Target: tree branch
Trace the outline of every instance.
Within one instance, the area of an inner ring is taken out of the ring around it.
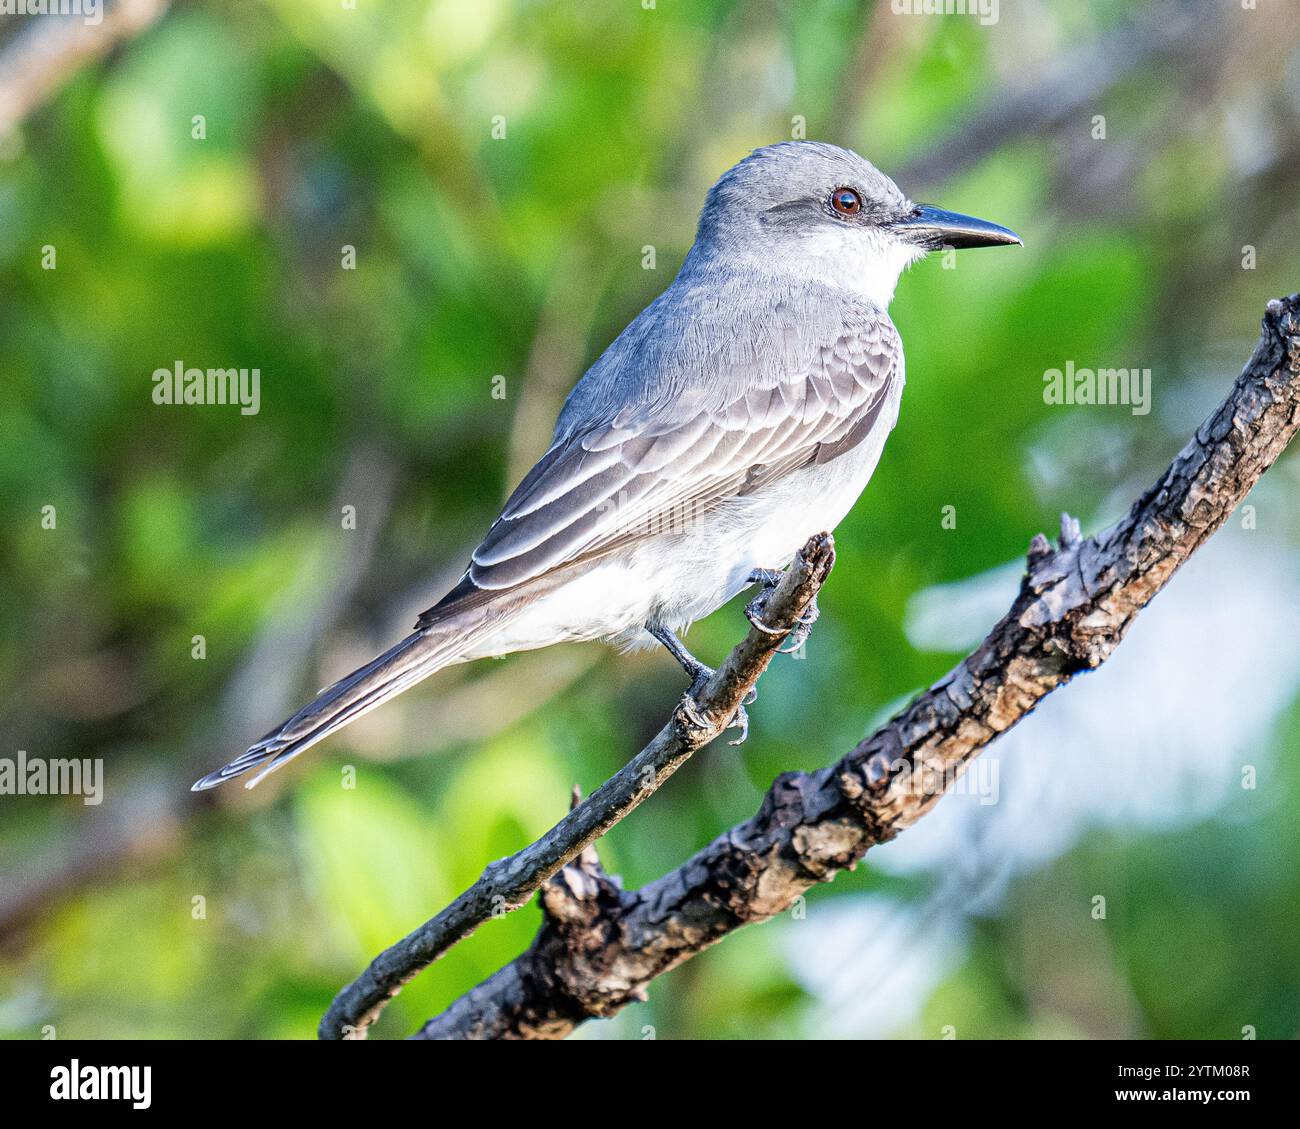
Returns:
[[[785,773],[774,782],[755,817],[722,835],[676,870],[635,892],[622,891],[589,852],[542,886],[543,925],[529,950],[425,1024],[417,1038],[561,1038],[588,1018],[612,1015],[632,1000],[644,998],[648,983],[743,925],[773,917],[816,883],[824,882],[921,817],[977,753],[1077,672],[1097,668],[1118,647],[1134,617],[1183,563],[1226,520],[1300,427],[1300,295],[1269,303],[1259,344],[1228,397],[1195,434],[1157,483],[1135,502],[1124,519],[1093,537],[1082,539],[1075,521],[1063,516],[1061,543],[1055,551],[1040,533],[1030,544],[1027,573],[1011,609],[973,654],[838,762],[814,773]]]
[[[536,842],[512,856],[489,864],[475,883],[435,917],[378,956],[357,980],[340,992],[319,1025],[321,1038],[363,1038],[366,1029],[404,984],[490,918],[523,906],[540,886],[653,794],[694,752],[716,738],[728,724],[824,582],[834,562],[833,540],[828,533],[811,538],[768,599],[761,618],[774,632],[753,627],[699,694],[694,717],[680,703],[673,716],[648,746]]]

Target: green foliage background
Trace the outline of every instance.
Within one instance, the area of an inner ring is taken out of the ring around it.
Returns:
[[[0,796],[0,1031],[8,1036],[309,1037],[332,995],[373,956],[563,814],[573,784],[590,791],[649,739],[683,688],[665,656],[570,648],[445,672],[249,793],[234,788],[195,802],[186,788],[343,671],[389,644],[451,583],[507,490],[543,448],[558,403],[579,373],[675,273],[709,183],[750,148],[790,136],[795,121],[900,173],[965,120],[1055,77],[1130,18],[1127,4],[1003,5],[1000,22],[904,16],[840,0],[798,4],[372,0],[176,3],[157,25],[76,76],[4,146],[0,169],[0,755],[103,757],[106,802]],[[783,661],[766,676],[747,745],[710,748],[600,845],[606,866],[634,887],[663,873],[751,811],[777,772],[825,764],[960,656],[916,650],[903,627],[916,592],[1005,564],[1067,507],[1096,529],[1157,474],[1248,356],[1265,300],[1296,289],[1296,31],[1266,13],[1230,13],[1218,43],[1135,66],[1083,109],[1006,141],[906,191],[1016,227],[1026,248],[923,263],[903,280],[892,312],[907,344],[909,380],[901,421],[871,488],[837,535],[841,554],[806,661]],[[1190,826],[1091,834],[975,920],[970,946],[897,1035],[1040,1036],[1293,1036],[1300,1000],[1297,722],[1293,708],[1271,738],[1268,780]],[[648,1001],[585,1033],[619,1037],[769,1037],[817,1034],[782,949],[797,921],[746,930],[660,981]],[[485,928],[394,1001],[376,1034],[400,1037],[526,947],[539,921],[535,905]],[[1151,415],[1044,406],[1041,373],[1068,358],[1152,365],[1158,406]],[[153,405],[150,373],[175,364],[261,369],[261,413]],[[809,911],[872,890],[923,906],[927,883],[878,874],[870,861],[810,897]],[[1283,461],[1259,520],[1293,539],[1294,461]],[[741,633],[735,606],[694,629],[692,649],[717,659]],[[1100,957],[1088,899],[1123,878]],[[1242,128],[1263,162],[1242,172]],[[1108,140],[1091,138],[1092,114],[1107,115]],[[342,506],[357,506],[357,530],[341,529]]]

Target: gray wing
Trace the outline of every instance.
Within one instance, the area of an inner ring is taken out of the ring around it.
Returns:
[[[876,316],[822,347],[805,369],[764,388],[741,390],[721,406],[673,412],[671,419],[640,404],[616,414],[608,424],[557,441],[512,494],[499,517],[474,555],[461,589],[498,591],[531,582],[558,568],[591,559],[700,518],[721,503],[752,492],[800,467],[832,459],[858,445],[875,427],[893,381],[902,377],[901,343],[890,321]]]

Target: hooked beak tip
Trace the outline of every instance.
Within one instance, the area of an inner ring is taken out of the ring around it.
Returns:
[[[1015,245],[1023,246],[1023,241],[1017,233],[1001,225],[970,216],[927,205],[920,205],[908,216],[891,224],[891,228],[903,238],[929,251],[949,247],[960,249],[986,246]]]

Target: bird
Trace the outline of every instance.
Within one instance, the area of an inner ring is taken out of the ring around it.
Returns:
[[[818,141],[786,141],[756,149],[724,173],[707,193],[692,246],[672,283],[625,328],[576,383],[559,414],[550,446],[510,495],[455,587],[418,618],[414,631],[384,653],[332,685],[235,759],[192,785],[197,792],[250,773],[249,788],[327,736],[447,665],[573,641],[602,640],[624,648],[662,643],[692,680],[683,704],[688,706],[712,672],[679,641],[686,628],[755,584],[762,587],[746,613],[760,625],[761,601],[810,536],[835,529],[867,485],[898,417],[905,378],[902,341],[887,312],[903,270],[937,249],[1021,244],[1020,236],[998,224],[913,201],[886,175],[853,150]],[[743,704],[732,722],[748,733]]]

